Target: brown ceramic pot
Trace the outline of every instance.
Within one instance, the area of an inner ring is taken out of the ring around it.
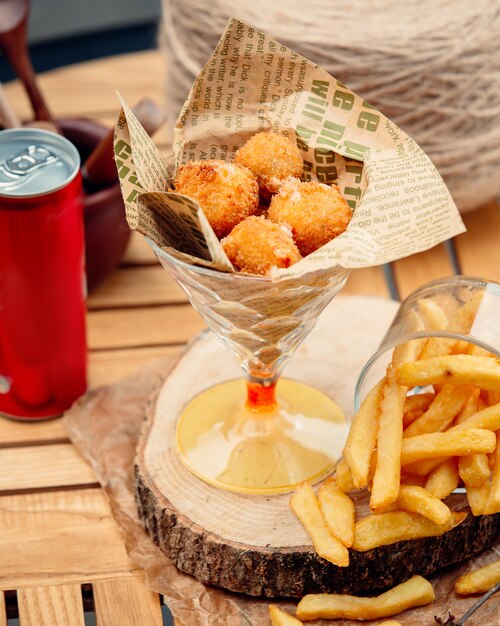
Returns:
[[[84,199],[84,214],[85,236],[87,283],[88,291],[92,291],[105,277],[111,273],[120,262],[130,237],[131,232],[126,222],[123,202],[118,181],[115,184],[92,193],[86,189]],[[98,123],[88,119],[67,118],[55,120],[58,126],[66,137],[75,145],[79,152],[83,163],[100,140],[109,133],[109,129]]]

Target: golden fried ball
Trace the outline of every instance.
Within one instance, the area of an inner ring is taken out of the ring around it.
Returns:
[[[270,132],[261,132],[251,137],[236,153],[234,162],[248,168],[257,177],[262,198],[268,201],[272,194],[278,191],[283,181],[291,176],[301,178],[303,171],[303,161],[299,150],[293,142],[282,134]]]
[[[316,250],[345,231],[352,217],[352,212],[336,185],[331,186],[315,182],[303,182],[293,179],[284,183],[279,193],[273,197],[268,212],[268,219],[279,224],[286,224],[291,229],[294,239],[301,254],[305,256]]]
[[[223,247],[229,259],[236,270],[255,274],[268,275],[273,267],[286,268],[299,261],[301,256],[288,229],[273,223],[263,217],[252,216],[247,218],[238,224],[226,238],[222,240]]]
[[[175,179],[175,188],[178,192],[193,198],[197,200],[203,210],[215,233],[219,239],[230,233],[234,226],[247,217],[258,212],[259,202],[258,184],[252,173],[243,167],[217,160],[206,160],[190,162],[180,166]]]

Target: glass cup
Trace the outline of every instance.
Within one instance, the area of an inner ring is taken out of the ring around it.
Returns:
[[[415,291],[402,302],[378,350],[368,361],[361,372],[357,382],[355,393],[355,411],[357,412],[365,396],[385,375],[395,347],[408,342],[420,342],[420,349],[423,345],[422,340],[432,339],[435,350],[432,355],[437,356],[459,352],[481,355],[486,352],[500,357],[500,284],[479,278],[464,276],[456,276],[442,279],[428,283]],[[425,390],[416,388],[408,392],[413,395]]]
[[[332,436],[338,438],[340,424],[345,438],[345,420],[338,406],[322,392],[308,385],[279,377],[287,360],[313,328],[322,310],[341,291],[350,271],[339,268],[275,282],[269,278],[216,271],[188,264],[175,258],[148,240],[160,262],[172,275],[186,293],[191,303],[240,365],[246,384],[246,392],[241,380],[231,380],[215,386],[192,398],[186,398],[187,403],[177,425],[177,449],[180,459],[191,472],[208,483],[223,489],[242,493],[273,494],[291,490],[305,480],[318,481],[330,472],[338,459],[332,451]]]

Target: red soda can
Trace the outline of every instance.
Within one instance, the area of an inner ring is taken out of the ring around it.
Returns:
[[[86,389],[85,290],[83,212],[79,154],[71,143],[59,135],[42,130],[25,128],[0,131],[0,415],[23,420],[44,419],[61,415]]]

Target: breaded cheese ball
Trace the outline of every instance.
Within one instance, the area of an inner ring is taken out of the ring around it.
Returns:
[[[255,274],[268,275],[273,267],[286,268],[299,261],[301,256],[288,229],[273,223],[262,216],[253,216],[247,218],[238,224],[226,238],[222,240],[223,247],[230,261],[237,271]]]
[[[219,239],[230,233],[234,226],[247,217],[258,212],[259,206],[258,184],[252,173],[243,167],[217,160],[207,160],[190,162],[180,166],[175,179],[175,187],[176,191],[197,200],[204,212],[215,233]]]
[[[271,132],[261,132],[251,137],[236,153],[234,162],[248,168],[256,177],[259,183],[260,192],[263,199],[269,201],[271,195],[279,191],[282,182],[290,176],[300,178],[303,172],[303,161],[299,150],[293,142],[282,134]]]
[[[296,179],[291,179],[283,184],[278,194],[273,197],[268,212],[268,219],[278,224],[285,224],[290,228],[295,242],[302,256],[306,256],[319,248],[345,231],[352,217],[352,212],[336,185],[331,186],[315,182],[301,182]]]

